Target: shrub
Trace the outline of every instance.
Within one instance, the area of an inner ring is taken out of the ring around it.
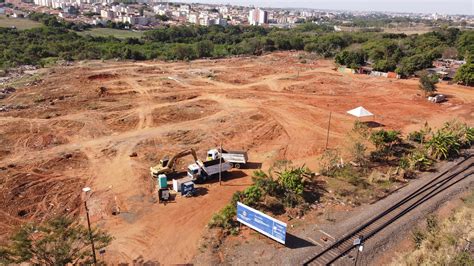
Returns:
[[[260,188],[263,194],[263,196],[270,195],[268,196],[273,196],[278,195],[281,189],[277,181],[275,180],[270,176],[269,176],[262,171],[260,170],[254,172],[253,179],[254,185]]]
[[[278,180],[283,189],[291,192],[297,195],[302,195],[304,187],[303,182],[303,174],[307,171],[303,168],[292,168],[294,169],[289,169],[282,172],[278,174]]]
[[[420,131],[416,131],[409,133],[409,134],[407,138],[409,141],[413,141],[419,143],[423,143],[425,139],[426,134],[425,136],[424,132]]]
[[[424,232],[420,229],[419,228],[415,228],[412,233],[412,238],[415,244],[416,249],[421,247],[421,245],[426,238],[426,236]]]
[[[338,168],[340,160],[340,155],[338,151],[336,150],[326,150],[323,154],[320,160],[319,165],[319,172],[324,175],[330,177],[334,177],[335,174]]]
[[[427,227],[427,231],[431,234],[433,234],[433,235],[437,233],[439,229],[439,221],[437,217],[438,216],[433,215],[429,215],[426,220]]]
[[[467,148],[471,146],[473,144],[474,140],[474,128],[467,125],[456,120],[451,120],[453,121],[446,122],[444,125],[443,130],[445,131],[452,132],[454,136],[458,139],[459,143],[461,146],[461,148]]]
[[[429,157],[426,150],[422,148],[421,149],[417,149],[408,154],[401,159],[399,164],[401,168],[412,170],[417,170],[424,171],[426,170],[433,165],[433,162]]]
[[[454,256],[451,266],[459,266],[474,265],[474,259],[472,255],[467,251],[462,251],[458,253]]]
[[[355,141],[352,146],[351,149],[351,155],[354,161],[362,166],[365,166],[367,162],[366,161],[366,153],[367,147],[362,143],[358,141]]]
[[[438,130],[431,138],[427,143],[427,146],[429,150],[431,155],[438,159],[447,159],[451,157],[459,154],[461,146],[456,136],[451,132],[444,130]]]
[[[345,180],[349,183],[354,186],[360,187],[367,188],[369,184],[367,183],[365,179],[362,178],[360,174],[355,168],[350,165],[346,165],[346,166],[337,169],[336,173],[335,171],[335,177],[340,178]]]
[[[369,135],[369,128],[366,123],[361,122],[358,120],[357,119],[354,123],[352,131],[358,134],[364,138],[367,138]]]
[[[233,204],[228,204],[219,212],[213,215],[209,224],[208,224],[210,228],[219,227],[223,229],[227,229],[229,230],[234,227],[237,226],[237,222],[234,219],[236,215],[236,206]]]
[[[260,202],[262,196],[262,192],[260,188],[258,186],[254,185],[251,186],[244,190],[243,195],[243,203],[249,206],[254,207]]]
[[[391,147],[394,143],[400,141],[400,131],[390,130],[386,130],[382,129],[377,131],[372,132],[369,139],[375,145],[377,149],[381,149],[387,145]]]
[[[284,205],[288,207],[294,207],[304,201],[303,196],[305,185],[303,179],[305,175],[310,174],[309,170],[305,167],[293,167],[289,165],[289,162],[285,161],[277,162],[275,166],[278,170],[276,179],[272,177],[271,173],[268,175],[261,171],[254,172],[254,186],[258,187],[264,195],[274,197],[280,201]]]

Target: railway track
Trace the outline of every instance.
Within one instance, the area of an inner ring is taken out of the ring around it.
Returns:
[[[350,232],[332,244],[316,255],[309,258],[302,265],[331,265],[340,258],[347,254],[353,249],[358,247],[358,243],[366,240],[372,237],[385,228],[418,206],[429,200],[443,191],[459,182],[469,176],[474,174],[474,154],[471,153],[462,160],[449,169],[443,172],[387,209]]]

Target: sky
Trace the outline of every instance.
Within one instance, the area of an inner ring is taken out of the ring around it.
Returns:
[[[421,13],[459,14],[474,15],[474,0],[351,0],[266,0],[175,0],[181,2],[219,4],[224,4],[245,5],[243,6],[254,5],[260,7],[299,7],[319,9],[348,10],[359,11],[391,11]]]

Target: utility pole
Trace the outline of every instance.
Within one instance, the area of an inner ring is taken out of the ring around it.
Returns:
[[[330,126],[332,114],[332,111],[330,111],[328,123],[327,133],[327,137],[326,141],[325,150],[329,149],[328,148],[329,134],[330,130]]]
[[[221,187],[222,183],[222,142],[220,143],[219,158],[219,184]]]
[[[87,221],[89,236],[90,239],[94,265],[97,265],[97,261],[94,243],[93,239],[93,235],[92,233],[90,220],[89,211],[87,204],[87,194],[92,190],[88,187],[82,189],[85,194],[84,204],[86,212]]]

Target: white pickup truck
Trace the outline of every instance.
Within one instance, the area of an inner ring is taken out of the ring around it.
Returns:
[[[187,175],[194,181],[200,182],[204,182],[208,179],[213,177],[219,173],[222,169],[222,173],[226,172],[232,168],[229,162],[222,160],[222,164],[220,167],[220,159],[215,160],[203,162],[199,160],[195,163],[188,166]]]
[[[247,152],[243,151],[227,151],[223,149],[222,148],[222,153],[217,149],[212,149],[207,152],[207,160],[214,160],[219,159],[222,155],[222,159],[229,163],[233,169],[234,167],[238,169],[242,166],[246,164],[248,160],[248,157]]]
[[[428,101],[435,103],[440,103],[445,101],[446,100],[446,96],[442,94],[437,94],[439,95],[436,95],[432,97],[428,97]]]

